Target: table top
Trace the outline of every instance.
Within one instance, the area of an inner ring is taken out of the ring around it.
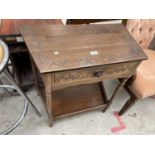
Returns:
[[[122,24],[111,24],[105,25],[101,24],[99,25],[62,25],[40,26],[20,26],[20,31],[24,39],[32,57],[38,68],[41,73],[60,71],[94,66],[112,64],[116,63],[132,61],[141,60],[147,59],[147,57],[127,30]]]
[[[32,25],[30,26],[37,25],[43,25],[47,24],[49,25],[58,24],[62,24],[62,23],[61,19],[2,19],[1,21],[0,32],[0,36],[13,36],[20,35],[20,30],[19,32],[18,26],[23,25]]]

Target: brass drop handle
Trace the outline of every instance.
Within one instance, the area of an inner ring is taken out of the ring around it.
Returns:
[[[96,70],[94,74],[95,76],[96,77],[101,77],[103,75],[103,71],[101,70],[97,71]]]

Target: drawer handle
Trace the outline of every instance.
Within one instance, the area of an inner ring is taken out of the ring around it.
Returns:
[[[96,76],[94,77],[101,77],[103,75],[103,71],[95,71],[94,75]]]

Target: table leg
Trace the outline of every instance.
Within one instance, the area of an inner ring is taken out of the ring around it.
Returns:
[[[111,105],[114,98],[123,87],[128,80],[128,78],[123,78],[125,79],[121,80],[120,84],[118,86],[115,90],[113,94],[109,100],[107,106],[103,111],[104,113],[108,108],[109,110],[109,108]]]
[[[37,73],[36,70],[35,65],[30,55],[30,60],[33,74],[33,77],[35,85],[38,95],[39,97],[39,82],[37,77]]]
[[[43,74],[43,78],[45,89],[45,95],[47,107],[48,117],[49,121],[49,125],[50,127],[53,126],[53,121],[52,106],[52,82],[51,75],[49,74],[45,74],[44,76]]]
[[[52,94],[50,93],[51,94],[46,94],[46,95],[47,109],[48,115],[49,126],[52,127],[53,125],[53,121],[52,108]]]

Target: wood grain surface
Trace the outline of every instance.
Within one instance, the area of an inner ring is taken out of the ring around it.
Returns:
[[[119,24],[111,25],[104,25],[74,25],[42,26],[20,26],[20,30],[30,52],[38,73],[35,73],[36,84],[41,88],[40,94],[45,102],[46,109],[48,114],[49,124],[52,127],[54,118],[60,117],[84,111],[99,108],[105,110],[110,107],[114,98],[123,87],[128,79],[134,74],[137,67],[141,61],[147,59],[147,57],[123,25]],[[101,87],[102,80],[114,79],[118,78],[122,79],[120,83],[114,91],[108,100],[103,84]],[[40,75],[42,81],[40,85],[37,79]]]
[[[93,109],[99,108],[102,109],[106,107],[106,104],[102,95],[102,93],[100,85],[98,83],[96,84],[85,85],[81,85],[74,87],[72,87],[68,88],[53,92],[53,114],[54,118],[66,115],[71,115],[69,114],[77,113],[88,110]]]
[[[139,64],[138,60],[134,62],[131,62],[123,63],[112,65],[101,66],[85,68],[73,70],[61,71],[63,72],[58,72],[51,74],[51,75],[53,82],[53,90],[61,89],[66,87],[78,85],[83,84],[89,84],[98,82],[103,80],[107,80],[124,77],[128,77],[132,76],[133,73]]]
[[[94,66],[110,64],[125,62],[129,61],[142,60],[147,58],[142,50],[131,36],[124,26],[120,24],[110,25],[104,25],[65,25],[49,26],[20,26],[20,30],[23,37],[29,49],[33,59],[35,62],[41,73],[58,71],[74,69],[86,67],[90,67]]]
[[[44,25],[48,24],[46,25],[58,24],[62,24],[62,21],[59,19],[2,19],[1,22],[0,31],[0,35],[5,36],[16,35],[20,35],[20,32],[18,28],[21,25],[32,25],[30,26],[37,25]]]

